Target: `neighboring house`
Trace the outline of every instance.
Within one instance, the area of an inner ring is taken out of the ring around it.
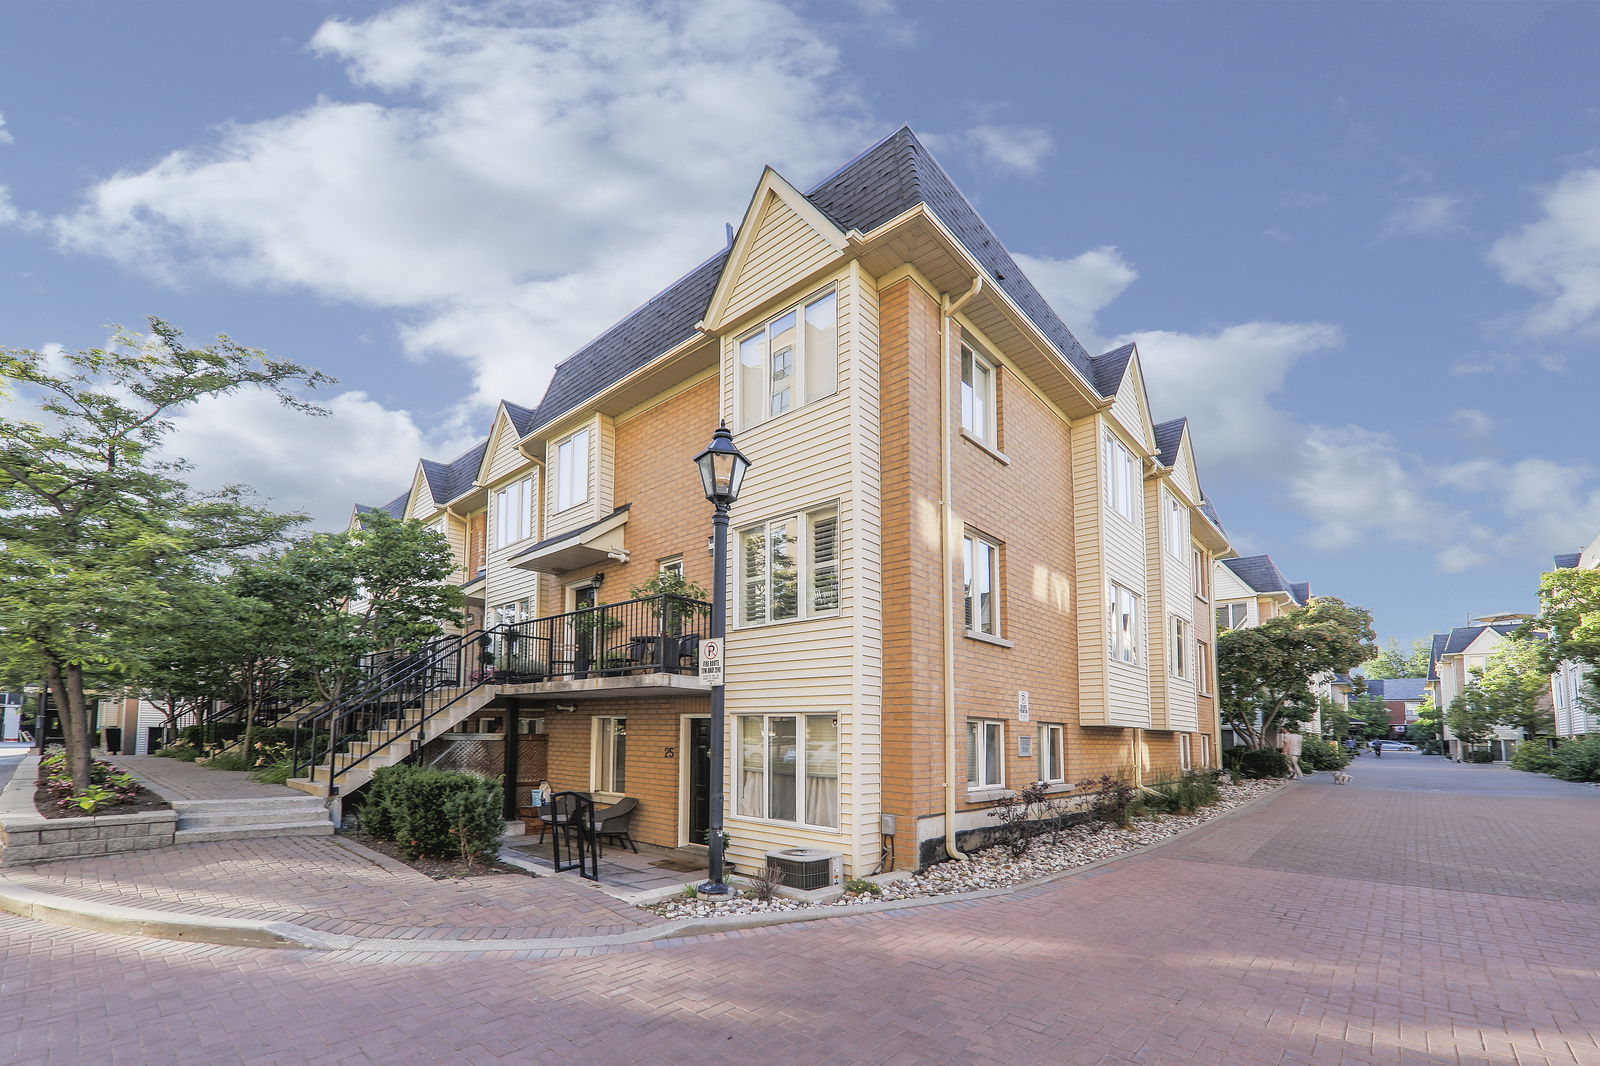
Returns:
[[[1472,671],[1485,668],[1491,656],[1528,616],[1503,614],[1475,620],[1473,624],[1433,636],[1429,673],[1425,683],[1425,697],[1431,695],[1441,714],[1441,731],[1447,754],[1458,761],[1468,748],[1453,734],[1445,720],[1452,703],[1473,680]],[[1491,740],[1486,744],[1474,745],[1477,749],[1490,751],[1496,761],[1508,758],[1524,735],[1519,729],[1495,725]]]
[[[114,754],[128,754],[145,755],[162,747],[166,715],[150,700],[129,697],[97,701],[98,727],[101,731],[101,747]],[[112,748],[110,729],[118,729],[119,746]]]
[[[1600,732],[1600,708],[1594,705],[1596,697],[1588,676],[1589,672],[1583,664],[1571,661],[1562,661],[1551,677],[1551,692],[1556,733],[1557,737],[1582,736]],[[1600,569],[1600,535],[1597,535],[1582,551],[1558,556],[1554,558],[1555,569]]]
[[[1221,558],[1214,564],[1215,622],[1216,631],[1252,627],[1297,607],[1304,607],[1312,597],[1310,583],[1290,583],[1268,554],[1246,557]],[[1335,690],[1333,675],[1318,679],[1314,687],[1317,694],[1333,698]],[[1308,735],[1319,735],[1322,728],[1320,710],[1301,730]],[[1223,730],[1225,747],[1243,743],[1243,739],[1224,724]]]
[[[19,692],[0,692],[0,741],[15,741],[20,739],[21,727],[21,717],[24,698],[24,693]]]
[[[456,696],[431,729],[538,739],[539,767],[553,787],[639,800],[631,836],[665,848],[701,845],[708,815],[709,690],[693,669],[703,618],[639,634],[629,590],[666,571],[711,588],[710,515],[693,461],[723,419],[753,464],[732,512],[726,678],[728,855],[743,869],[760,869],[772,848],[813,848],[836,854],[844,876],[922,864],[943,854],[949,836],[992,825],[992,802],[1039,779],[1061,792],[1107,772],[1153,781],[1217,762],[1213,565],[1230,546],[1202,491],[1188,422],[1152,420],[1140,355],[1132,345],[1093,357],[1078,342],[910,130],[902,128],[804,195],[768,168],[731,243],[561,364],[536,407],[500,404],[485,439],[449,463],[420,462],[409,490],[382,509],[436,526],[456,549],[474,619],[490,630],[471,698]],[[346,793],[406,743],[375,732],[366,768],[340,779]]]
[[[1389,733],[1394,739],[1405,739],[1410,726],[1417,720],[1418,710],[1427,698],[1428,678],[1401,678],[1397,679],[1370,679],[1365,682],[1368,694],[1382,701],[1388,713]]]

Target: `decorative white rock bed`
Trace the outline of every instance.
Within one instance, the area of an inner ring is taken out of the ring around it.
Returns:
[[[779,913],[818,908],[846,908],[869,903],[960,894],[1023,884],[1046,876],[1126,854],[1166,840],[1283,786],[1284,780],[1262,780],[1221,786],[1222,801],[1189,815],[1162,815],[1139,819],[1127,830],[1094,822],[1062,829],[1057,843],[1051,844],[1048,834],[1034,838],[1027,853],[1014,859],[1004,846],[993,846],[972,854],[968,860],[943,862],[917,873],[881,882],[882,895],[860,894],[846,895],[824,902],[777,898],[765,901],[740,898],[719,904],[680,896],[645,907],[668,919],[696,918],[748,914]]]

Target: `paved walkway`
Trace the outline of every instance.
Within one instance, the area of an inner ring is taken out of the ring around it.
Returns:
[[[154,791],[169,800],[212,800],[278,798],[305,795],[283,785],[265,784],[252,781],[246,772],[214,770],[200,764],[153,756],[111,756],[109,761],[133,774]]]
[[[1600,790],[1485,767],[1448,765],[1434,758],[1361,759],[1347,789],[1319,775],[1170,844],[1074,877],[997,898],[599,950],[390,955],[205,947],[87,933],[0,916],[0,990],[15,1027],[0,1033],[0,1062],[143,1064],[564,1063],[791,1063],[887,1066],[1062,1063],[1600,1066],[1600,832]]]

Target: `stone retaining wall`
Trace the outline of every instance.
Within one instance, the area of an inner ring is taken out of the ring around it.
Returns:
[[[42,862],[172,846],[177,822],[177,812],[167,811],[46,819],[37,813],[33,801],[40,756],[32,755],[23,760],[0,796],[0,868]]]

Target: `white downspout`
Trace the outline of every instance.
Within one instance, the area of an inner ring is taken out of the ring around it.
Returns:
[[[953,551],[956,540],[953,532],[951,401],[950,389],[951,365],[950,323],[955,313],[983,288],[983,276],[979,275],[963,295],[953,302],[948,292],[941,297],[940,336],[940,498],[941,606],[944,621],[942,647],[945,768],[945,850],[952,859],[965,860],[969,856],[956,845],[956,817],[958,778],[957,755],[957,714],[955,696],[955,629],[953,595],[955,576]]]

